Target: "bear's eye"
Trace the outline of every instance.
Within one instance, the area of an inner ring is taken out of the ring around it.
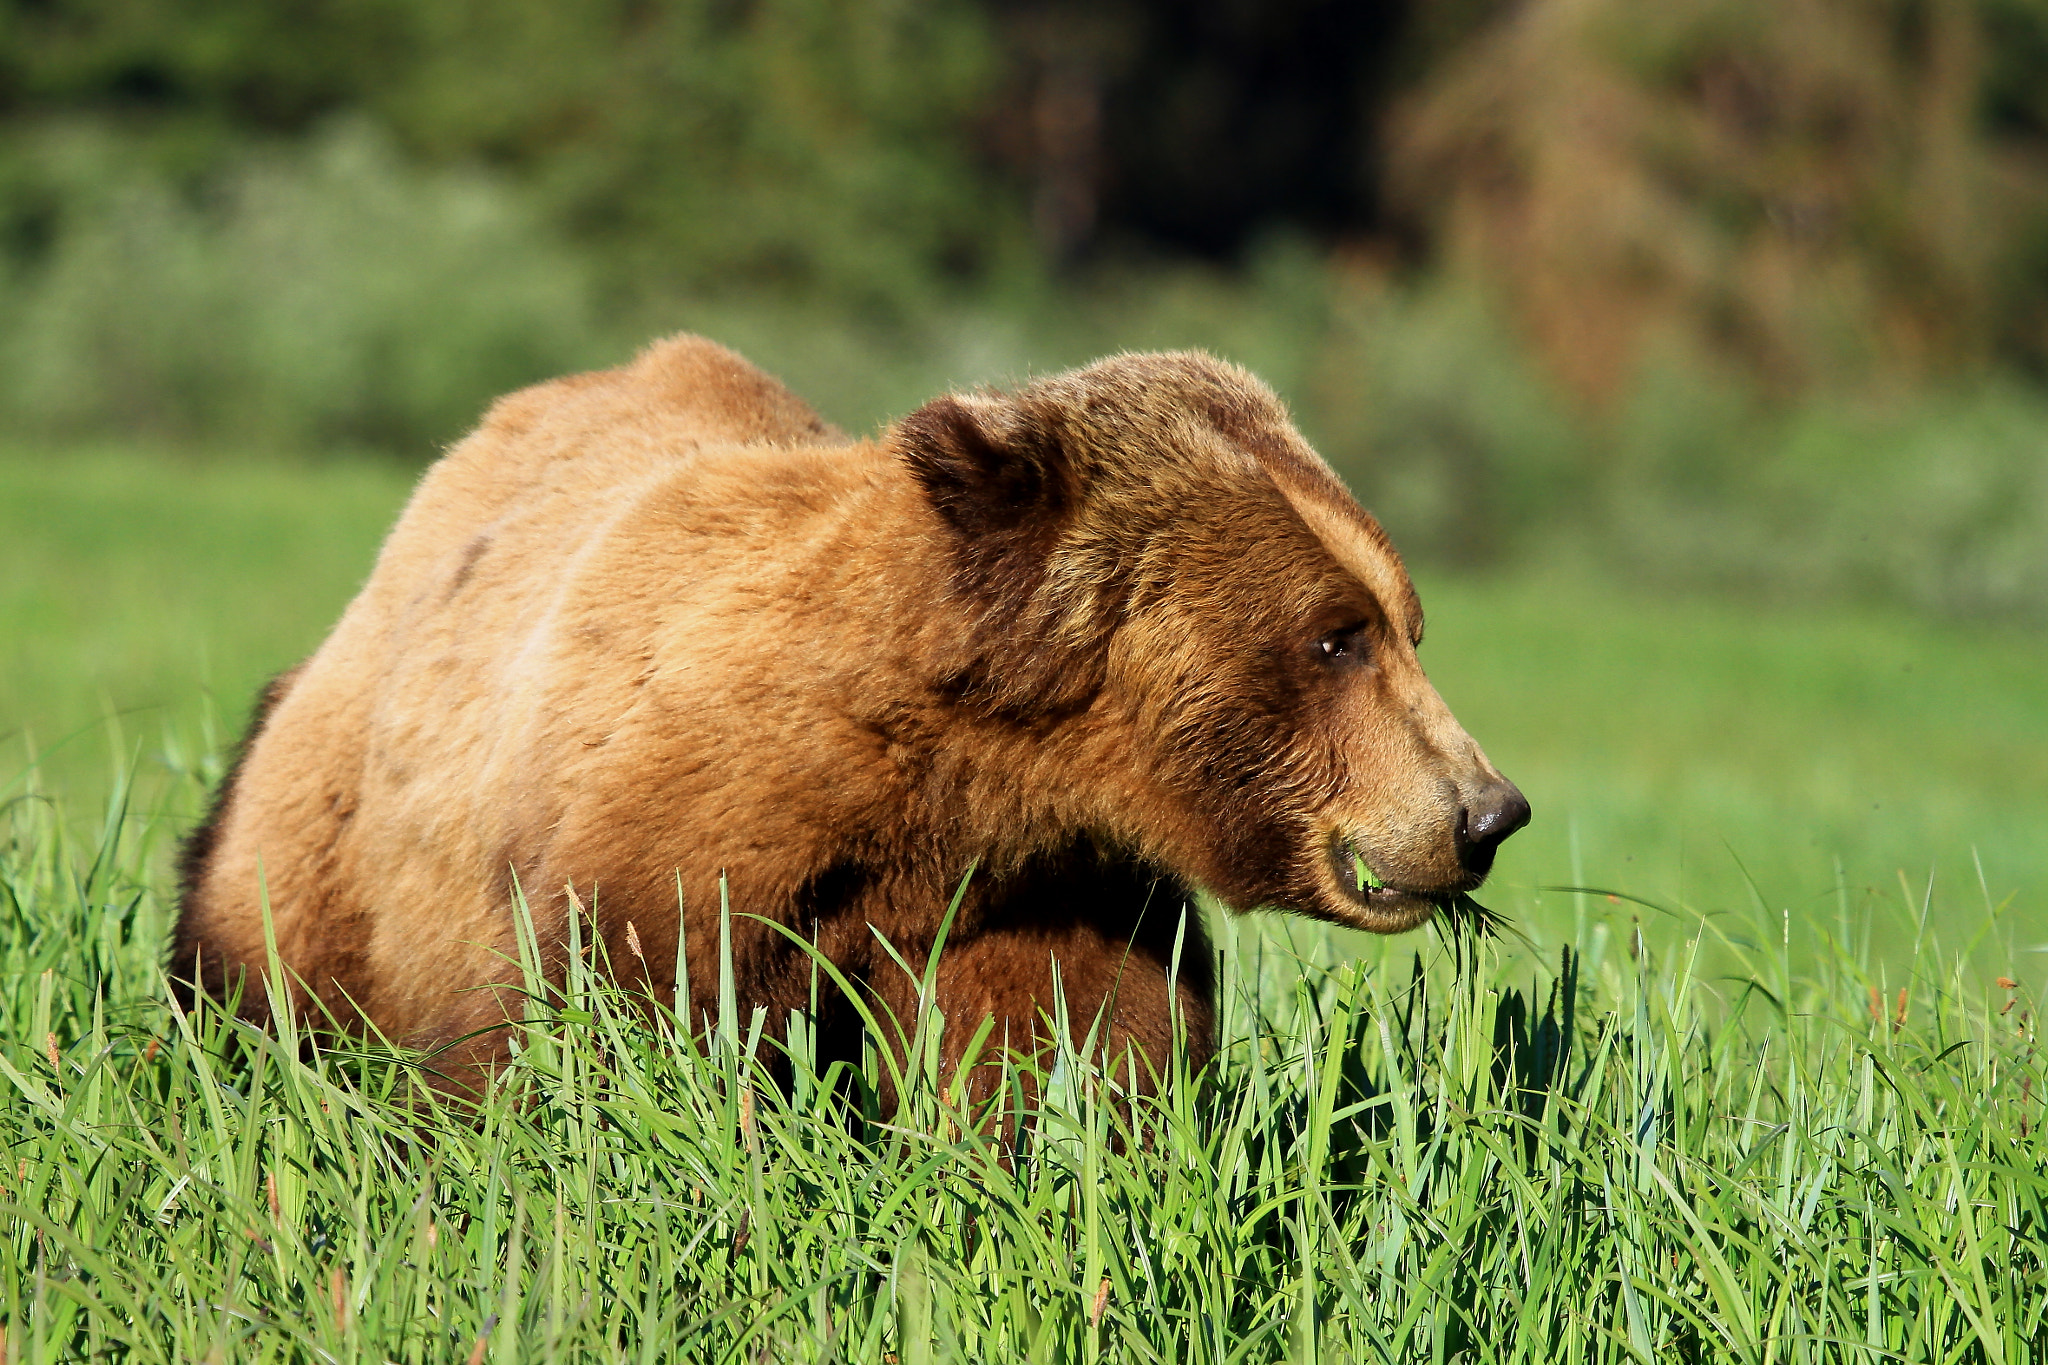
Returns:
[[[1322,662],[1337,666],[1359,666],[1369,661],[1369,647],[1366,626],[1361,622],[1326,633],[1317,640],[1314,647],[1315,656]]]

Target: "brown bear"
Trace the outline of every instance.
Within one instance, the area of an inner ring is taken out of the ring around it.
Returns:
[[[1125,354],[1015,390],[938,397],[873,440],[848,441],[775,381],[712,342],[683,335],[620,367],[511,394],[425,476],[357,598],[317,653],[272,685],[209,818],[188,843],[172,975],[196,987],[262,1015],[266,900],[282,964],[337,1020],[487,1065],[499,1052],[518,974],[513,887],[525,890],[551,972],[562,971],[570,906],[583,903],[616,971],[668,998],[682,945],[691,1000],[715,1000],[724,883],[739,1017],[812,1008],[816,978],[810,953],[762,920],[789,928],[899,1019],[914,1013],[917,989],[880,940],[921,969],[955,888],[968,881],[934,978],[953,1053],[990,1018],[992,1046],[1043,1046],[1057,973],[1076,1031],[1100,1015],[1108,1050],[1164,1068],[1180,1016],[1194,1064],[1212,1048],[1210,952],[1186,894],[1201,887],[1237,911],[1276,906],[1368,931],[1405,931],[1478,884],[1529,808],[1440,701],[1416,659],[1423,612],[1395,550],[1251,374],[1201,353]],[[859,1020],[843,1001],[817,1020],[828,1056],[858,1047]]]

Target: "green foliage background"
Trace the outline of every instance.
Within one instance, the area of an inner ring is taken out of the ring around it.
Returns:
[[[1411,552],[1443,565],[1510,564],[1560,534],[1586,537],[1628,573],[2028,620],[2048,615],[2048,407],[2036,382],[2048,353],[2048,10],[2036,0],[1755,3],[1394,5],[1346,28],[1325,0],[1262,7],[953,0],[575,0],[571,3],[9,0],[0,11],[0,425],[43,442],[135,437],[211,449],[374,449],[415,464],[464,430],[491,395],[556,372],[619,360],[653,334],[688,327],[737,343],[851,425],[867,428],[950,386],[1005,380],[1124,346],[1207,344],[1262,370]],[[1214,181],[1257,174],[1262,136],[1278,166],[1264,212],[1226,203]],[[1311,96],[1343,136],[1309,137]]]

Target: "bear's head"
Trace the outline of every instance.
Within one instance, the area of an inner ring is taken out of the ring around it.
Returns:
[[[1374,932],[1407,930],[1485,878],[1500,842],[1527,822],[1530,807],[1453,718],[1418,664],[1423,612],[1389,539],[1293,428],[1278,398],[1247,372],[1198,352],[1120,356],[1010,392],[938,398],[902,421],[889,438],[921,487],[950,562],[951,596],[965,617],[935,687],[989,724],[1029,731],[1042,752],[1074,758],[1057,776],[1061,822],[1205,888],[1236,909],[1275,905]]]

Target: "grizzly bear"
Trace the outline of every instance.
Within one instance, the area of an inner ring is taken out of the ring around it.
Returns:
[[[1195,1066],[1212,1048],[1210,950],[1187,896],[1199,887],[1236,911],[1272,906],[1375,932],[1407,930],[1479,883],[1530,809],[1438,699],[1415,656],[1424,618],[1401,559],[1257,379],[1204,353],[1124,354],[1014,390],[940,396],[871,440],[848,440],[770,377],[713,343],[685,335],[657,343],[626,365],[509,395],[421,481],[356,599],[318,651],[271,686],[208,820],[189,841],[171,971],[178,980],[265,1018],[266,914],[301,1008],[488,1067],[519,1008],[515,887],[526,895],[548,971],[563,972],[570,914],[585,914],[617,974],[667,1000],[682,961],[690,1000],[716,1000],[724,896],[738,1017],[813,1010],[823,1052],[858,1056],[859,1014],[818,991],[814,952],[899,1020],[917,1012],[917,982],[957,887],[965,885],[933,976],[951,1058],[979,1031],[989,1048],[1042,1048],[1051,1037],[1056,981],[1077,1032],[1101,1019],[1104,1050],[1163,1072],[1180,1036]]]

